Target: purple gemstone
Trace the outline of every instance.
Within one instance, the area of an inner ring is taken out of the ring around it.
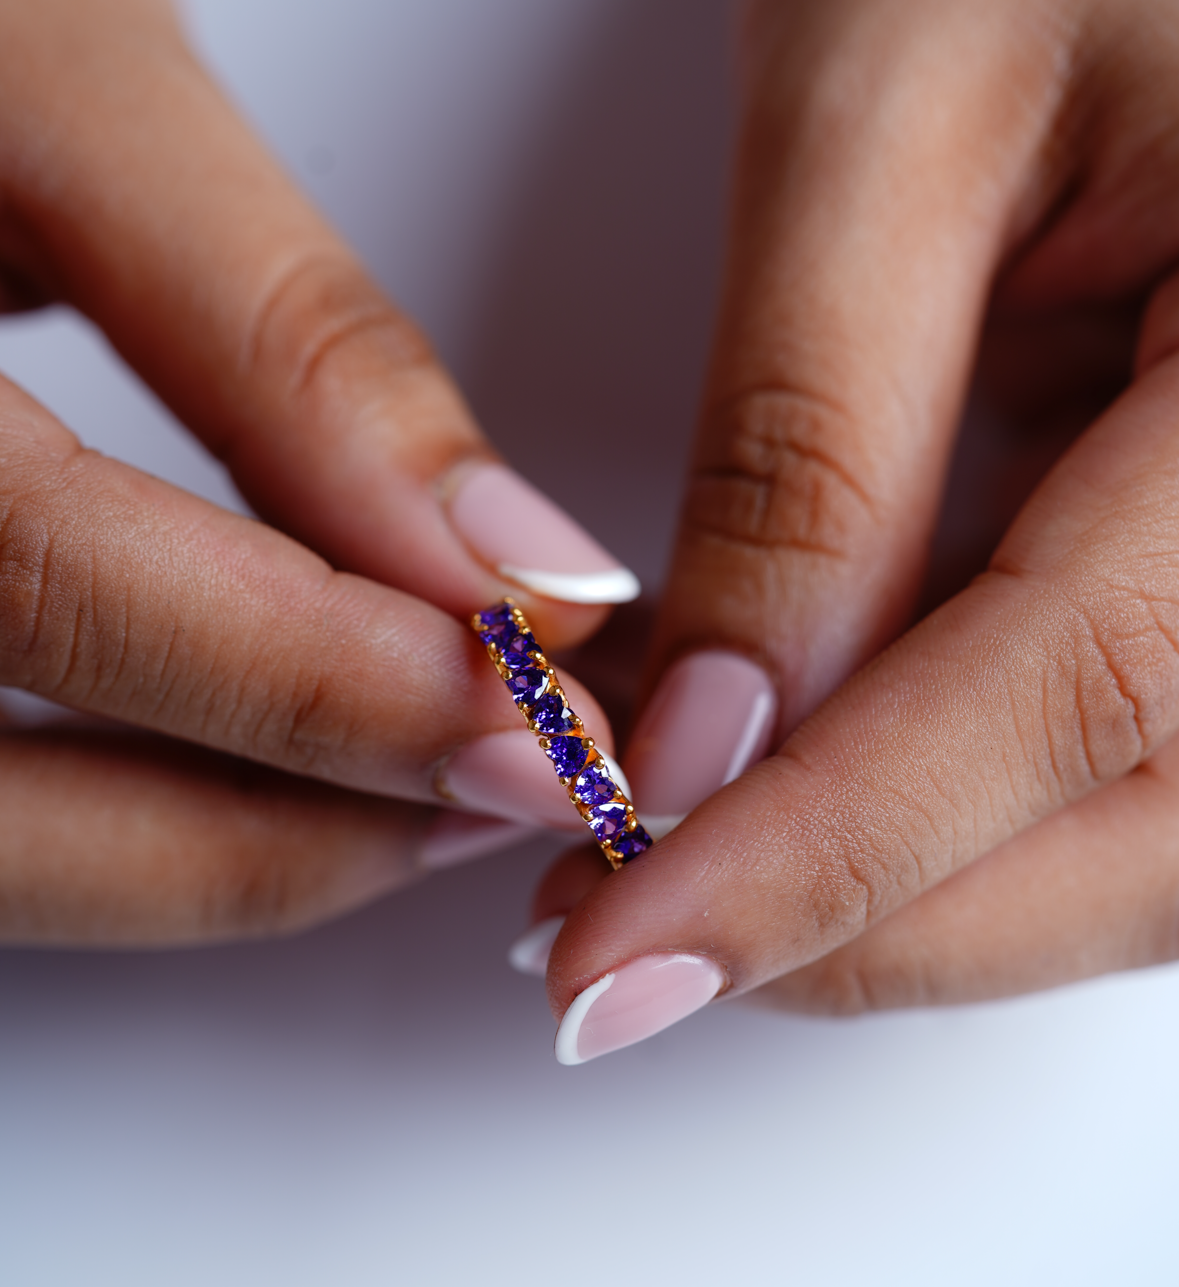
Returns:
[[[548,679],[545,672],[535,669],[524,669],[512,673],[506,682],[509,689],[518,705],[530,707],[542,697],[548,685]]]
[[[519,632],[499,644],[502,661],[509,669],[518,670],[535,665],[535,660],[531,654],[538,647],[535,640],[529,633]]]
[[[578,776],[573,792],[581,802],[590,806],[603,804],[613,799],[617,791],[616,785],[606,770],[601,760],[597,760]]]
[[[552,735],[568,733],[575,729],[576,724],[571,711],[564,701],[563,697],[556,693],[546,693],[537,703],[529,715],[541,733]]]
[[[581,738],[570,736],[561,736],[550,739],[546,753],[552,761],[560,777],[567,778],[576,774],[584,765],[588,752]]]
[[[613,846],[617,838],[621,836],[625,829],[628,816],[625,805],[619,802],[603,804],[594,808],[589,819],[589,823],[597,839]]]
[[[653,842],[650,836],[640,824],[635,827],[633,831],[626,832],[612,843],[612,848],[624,863],[629,861],[651,848]]]
[[[511,607],[507,605],[498,605],[479,614],[479,636],[485,644],[493,643],[500,645],[519,631],[511,614]]]

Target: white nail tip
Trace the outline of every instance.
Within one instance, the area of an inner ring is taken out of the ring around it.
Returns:
[[[638,579],[629,569],[621,567],[606,571],[587,574],[564,574],[501,563],[496,569],[502,576],[541,596],[572,603],[593,604],[603,603],[616,604],[629,602],[639,597],[642,588]]]
[[[579,1034],[584,1021],[595,1001],[610,988],[615,979],[615,973],[608,973],[580,993],[567,1009],[556,1034],[555,1051],[557,1061],[563,1065],[572,1066],[586,1062],[578,1053]]]
[[[726,785],[735,780],[748,768],[765,735],[768,723],[776,713],[777,699],[772,693],[763,691],[755,697],[740,738],[732,754],[722,785]]]
[[[508,952],[508,961],[513,968],[523,974],[542,977],[546,974],[548,959],[554,942],[566,918],[562,914],[546,918],[529,929],[512,944]]]
[[[667,815],[651,815],[639,809],[639,815],[644,826],[653,839],[657,841],[665,836],[683,821],[687,814]]]

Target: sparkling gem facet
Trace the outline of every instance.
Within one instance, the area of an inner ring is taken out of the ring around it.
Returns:
[[[588,752],[581,738],[569,736],[553,737],[545,752],[553,763],[560,777],[571,777],[581,769],[585,762]]]
[[[535,669],[525,669],[514,672],[506,681],[514,699],[520,706],[531,706],[541,698],[548,685],[548,678],[545,672]]]
[[[518,632],[500,643],[501,658],[509,669],[518,670],[535,665],[535,660],[531,655],[532,650],[537,649],[536,641],[529,633]]]
[[[485,644],[494,643],[498,645],[509,639],[519,631],[511,614],[511,607],[507,604],[495,608],[489,609],[479,614],[479,636]]]
[[[589,821],[591,827],[598,840],[613,845],[616,839],[624,831],[628,817],[625,806],[620,802],[604,804],[593,809]]]
[[[540,699],[532,711],[530,717],[535,723],[540,732],[550,735],[568,733],[577,726],[572,712],[565,703],[563,697],[556,693],[548,693]]]
[[[629,861],[651,848],[653,842],[650,836],[640,824],[631,831],[625,833],[610,843],[612,847],[624,863]]]
[[[574,787],[574,795],[583,803],[590,806],[603,804],[613,799],[617,791],[617,787],[601,760],[597,760],[578,777]]]

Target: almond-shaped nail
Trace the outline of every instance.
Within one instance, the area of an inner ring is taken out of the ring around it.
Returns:
[[[639,580],[558,506],[510,468],[497,464],[483,464],[465,471],[449,499],[448,510],[452,524],[474,553],[503,577],[540,596],[580,604],[613,604],[631,601],[640,594]]]
[[[539,922],[526,931],[509,947],[508,960],[512,967],[521,973],[543,977],[546,973],[549,957],[554,943],[566,919],[565,915],[554,915]]]
[[[657,839],[668,832],[705,798],[738,776],[770,750],[778,709],[776,690],[764,669],[740,654],[719,649],[691,654],[669,667],[636,727],[625,762],[635,791],[632,798],[648,830]]]
[[[533,734],[523,729],[484,735],[462,747],[439,769],[436,781],[440,794],[468,811],[512,821],[580,833],[585,832],[585,825]]]
[[[558,1030],[555,1046],[556,1058],[564,1065],[579,1064],[646,1039],[704,1006],[716,996],[725,982],[720,966],[707,958],[683,953],[661,953],[640,957],[603,976],[577,996],[566,1011]]]
[[[418,854],[418,862],[429,871],[441,870],[483,857],[524,841],[537,834],[540,828],[532,823],[464,813],[447,809],[441,811],[427,830]]]

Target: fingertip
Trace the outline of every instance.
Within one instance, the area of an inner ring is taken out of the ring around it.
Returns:
[[[442,483],[440,490],[449,521],[471,553],[484,565],[537,600],[533,605],[540,619],[565,615],[571,606],[599,609],[638,598],[641,588],[637,577],[593,538],[573,517],[513,470],[498,462],[481,459],[461,462]]]
[[[611,872],[597,845],[587,845],[560,855],[543,875],[532,898],[531,919],[536,923],[556,915],[564,917]]]
[[[565,921],[565,916],[559,914],[548,917],[533,925],[515,940],[508,950],[508,962],[514,969],[523,974],[543,978],[547,970],[548,959],[553,945]]]

